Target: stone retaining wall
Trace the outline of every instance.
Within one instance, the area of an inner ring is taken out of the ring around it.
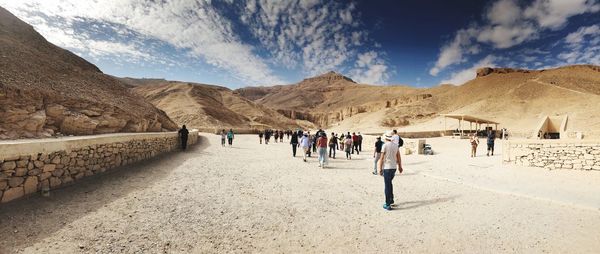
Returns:
[[[508,140],[503,145],[503,158],[504,162],[518,165],[551,169],[564,169],[587,170],[600,170],[600,140],[585,140],[522,140],[512,141]]]
[[[45,189],[52,189],[73,183],[82,178],[105,172],[111,169],[153,157],[159,154],[175,150],[179,147],[178,135],[174,132],[166,133],[133,133],[61,138],[57,139],[26,140],[6,141],[0,142],[0,202],[5,203]],[[196,144],[198,137],[198,131],[191,131],[188,140],[188,144]]]

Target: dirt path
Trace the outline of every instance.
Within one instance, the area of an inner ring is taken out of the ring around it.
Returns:
[[[337,159],[330,163],[331,168],[320,170],[314,157],[305,164],[300,158],[292,158],[287,144],[258,145],[255,136],[237,136],[233,148],[222,148],[216,135],[200,139],[201,145],[186,153],[173,154],[53,192],[50,198],[35,197],[0,207],[0,253],[165,253],[300,252],[369,253],[390,251],[440,253],[458,252],[481,253],[497,252],[556,253],[598,253],[600,249],[600,211],[544,200],[479,188],[475,185],[445,180],[420,173],[432,166],[415,157],[405,159],[405,173],[394,180],[397,206],[395,211],[386,211],[381,208],[383,197],[383,183],[381,177],[369,174],[372,163],[368,151],[351,161]]]

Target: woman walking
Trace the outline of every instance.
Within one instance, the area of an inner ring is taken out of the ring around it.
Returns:
[[[353,143],[352,138],[351,136],[347,135],[346,138],[344,146],[345,146],[346,158],[349,160],[351,160],[351,155],[352,147]]]
[[[477,148],[479,144],[479,140],[476,134],[477,133],[473,133],[470,138],[471,150],[471,157],[476,157],[476,154]]]
[[[234,133],[232,129],[231,128],[227,134],[228,143],[231,148],[233,141],[234,137]]]
[[[327,161],[327,150],[328,142],[327,137],[325,132],[321,132],[320,134],[321,134],[319,138],[318,137],[316,146],[318,147],[319,161],[319,167],[324,168]]]
[[[221,135],[221,143],[223,147],[225,147],[227,135],[224,128],[223,130],[222,128]]]
[[[302,147],[304,155],[303,156],[303,161],[306,162],[307,160],[307,156],[310,152],[310,141],[309,137],[307,133],[304,133],[300,141],[300,146]]]

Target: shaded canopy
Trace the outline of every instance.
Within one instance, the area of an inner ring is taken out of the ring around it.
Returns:
[[[456,114],[442,114],[440,115],[449,118],[451,118],[459,120],[462,120],[475,123],[482,124],[498,124],[500,123],[489,120],[484,119],[468,115]]]

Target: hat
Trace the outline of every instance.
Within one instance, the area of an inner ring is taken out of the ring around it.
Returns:
[[[393,132],[391,131],[386,131],[384,135],[384,138],[387,140],[391,140],[393,135]]]

